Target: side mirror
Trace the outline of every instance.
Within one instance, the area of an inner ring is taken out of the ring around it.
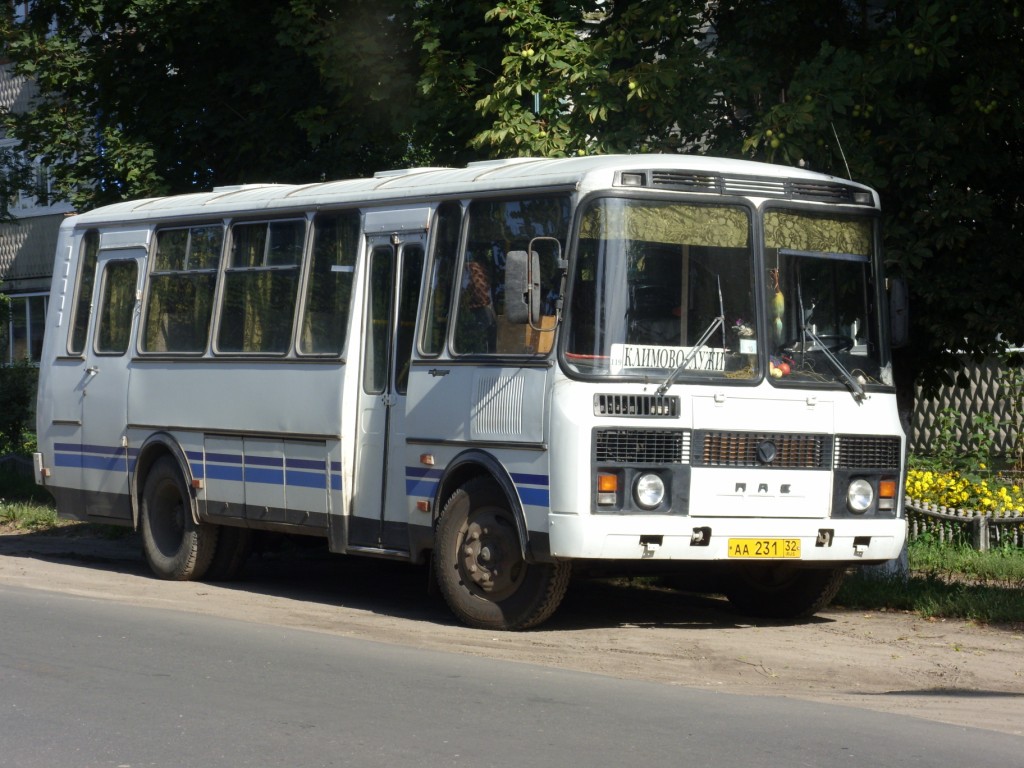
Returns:
[[[509,323],[521,325],[533,325],[539,321],[540,313],[540,269],[538,253],[531,251],[528,257],[527,251],[511,251],[506,254],[505,277],[505,318]]]
[[[905,281],[901,278],[888,278],[888,284],[890,331],[890,340],[893,348],[905,347],[909,342],[909,307],[907,287]]]

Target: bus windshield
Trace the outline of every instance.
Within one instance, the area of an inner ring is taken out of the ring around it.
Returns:
[[[774,384],[848,386],[859,398],[867,385],[892,383],[879,344],[872,220],[770,208],[764,215],[765,247],[764,275],[756,275],[750,210],[744,207],[616,198],[591,200],[582,214],[577,257],[570,298],[565,356],[567,367],[580,374],[643,378],[668,385],[677,380],[755,380],[759,375],[758,354],[764,353]],[[759,321],[754,297],[764,291],[766,313]]]
[[[766,300],[769,318],[769,373],[781,383],[842,383],[858,395],[867,385],[892,384],[891,374],[882,357],[877,309],[875,275],[873,264],[873,223],[871,219],[813,215],[797,211],[769,210],[765,215]]]
[[[582,216],[578,251],[572,288],[565,361],[578,373],[662,379],[675,372],[676,378],[753,379],[757,374],[757,330],[750,214],[747,208],[605,197],[589,203]]]

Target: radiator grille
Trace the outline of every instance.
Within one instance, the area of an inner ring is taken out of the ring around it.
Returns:
[[[826,451],[827,442],[824,435],[732,432],[706,432],[698,434],[695,461],[703,466],[716,467],[745,467],[749,468],[768,467],[810,469],[824,469],[829,466]],[[774,448],[774,458],[767,462],[759,458],[758,447],[764,443],[770,443]]]
[[[899,437],[884,436],[837,435],[835,439],[834,465],[835,469],[873,469],[898,470],[901,462],[901,446]]]
[[[631,416],[661,418],[673,418],[679,416],[679,397],[664,397],[653,395],[627,395],[597,394],[594,398],[594,413],[598,416]]]
[[[595,437],[595,455],[597,463],[606,464],[673,464],[688,463],[690,447],[690,432],[683,430],[655,430],[603,429],[597,431]]]

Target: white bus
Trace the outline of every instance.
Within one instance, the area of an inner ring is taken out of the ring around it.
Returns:
[[[906,530],[901,507],[906,440],[897,415],[889,348],[888,302],[879,246],[877,194],[865,186],[799,169],[708,157],[640,155],[498,161],[380,173],[373,178],[304,185],[246,185],[193,194],[120,203],[69,218],[60,231],[40,374],[36,473],[66,517],[136,527],[152,571],[166,579],[225,579],[237,574],[258,531],[323,536],[331,551],[431,563],[441,592],[459,620],[476,627],[521,630],[549,618],[566,592],[572,570],[660,568],[685,574],[695,566],[715,575],[741,611],[774,618],[806,616],[828,604],[850,565],[889,561],[901,552]]]

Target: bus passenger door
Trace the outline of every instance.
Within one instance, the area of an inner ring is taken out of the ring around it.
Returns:
[[[138,303],[140,272],[146,253],[141,249],[118,249],[99,252],[98,259],[92,336],[85,350],[85,376],[82,386],[82,484],[85,512],[91,518],[131,519],[129,480],[132,456],[126,441],[128,385],[131,359],[130,340]]]
[[[425,251],[425,233],[403,235],[398,245],[389,238],[370,237],[369,242],[368,288],[364,313],[364,337],[355,472],[348,540],[349,546],[401,551],[408,551],[408,499],[404,489],[405,402]]]

